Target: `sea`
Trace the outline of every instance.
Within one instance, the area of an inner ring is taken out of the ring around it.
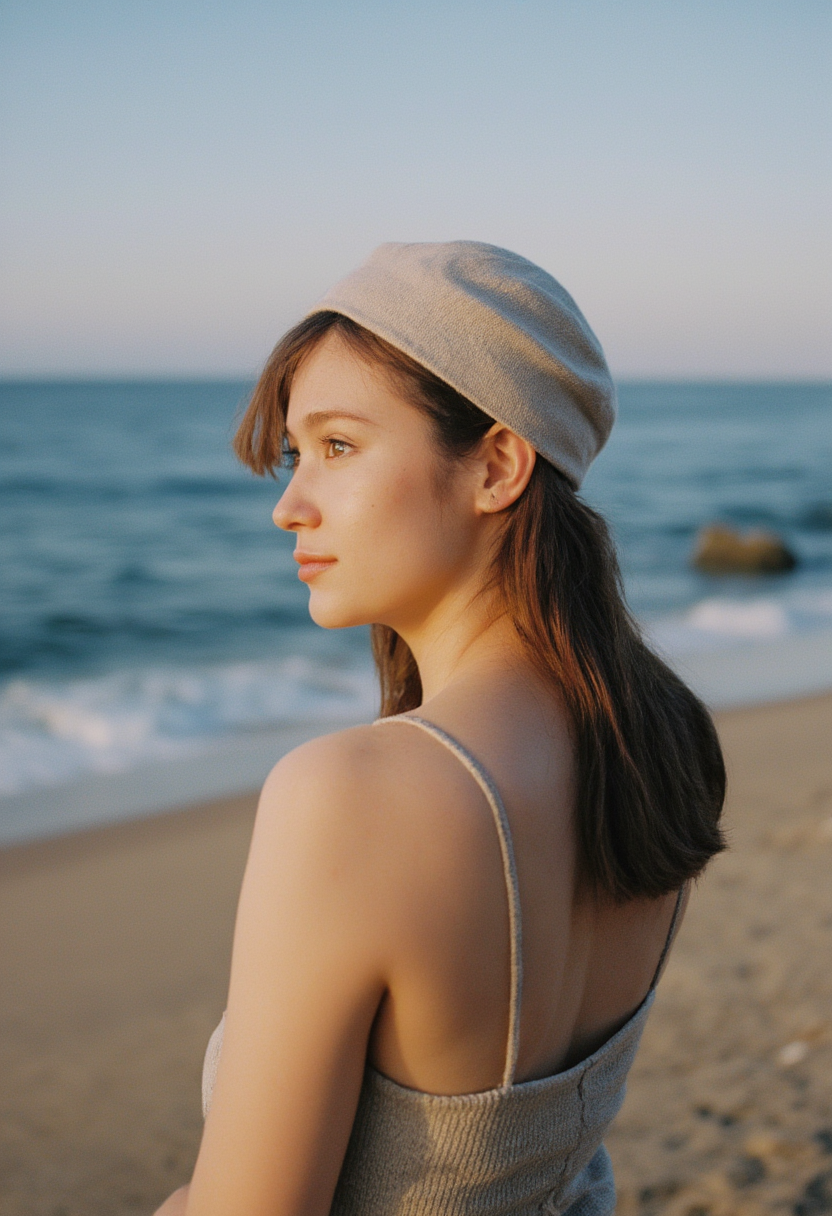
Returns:
[[[292,557],[294,538],[275,529],[270,517],[281,484],[254,476],[231,455],[231,437],[252,385],[241,381],[57,381],[0,382],[0,844],[29,839],[252,787],[286,747],[323,730],[373,718],[378,701],[366,629],[325,631],[312,624]],[[583,487],[583,497],[609,520],[618,546],[628,601],[654,644],[715,709],[832,689],[832,383],[620,383],[619,421]],[[794,572],[778,575],[716,578],[699,574],[689,562],[697,529],[713,521],[777,531],[799,559]]]

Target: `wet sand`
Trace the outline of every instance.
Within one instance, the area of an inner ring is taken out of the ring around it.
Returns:
[[[189,1175],[200,1133],[199,1076],[204,1044],[223,1007],[235,904],[256,802],[250,795],[0,852],[0,1213],[4,1216],[142,1216]],[[732,779],[727,814],[732,851],[716,861],[695,893],[631,1077],[626,1104],[607,1141],[617,1168],[621,1216],[725,1216],[763,1212],[816,1216],[832,1211],[832,696],[725,713],[718,718]]]

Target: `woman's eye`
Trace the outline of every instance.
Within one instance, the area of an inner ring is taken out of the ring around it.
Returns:
[[[345,455],[351,446],[345,441],[337,439],[327,439],[326,442],[328,456],[338,456]]]

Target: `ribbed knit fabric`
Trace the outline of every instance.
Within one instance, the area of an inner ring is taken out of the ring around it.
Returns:
[[[354,1124],[332,1208],[334,1216],[505,1216],[571,1212],[570,1216],[607,1216],[615,1210],[615,1193],[611,1165],[601,1140],[623,1102],[626,1075],[632,1063],[652,1000],[652,992],[635,1016],[599,1052],[572,1069],[549,1078],[467,1095],[439,1096],[408,1090],[368,1066]]]
[[[458,742],[434,724],[410,714],[378,720],[378,724],[409,723],[423,729],[455,753],[475,779],[488,800],[500,841],[508,896],[511,936],[511,979],[509,1029],[503,1082],[499,1088],[465,1095],[437,1095],[405,1088],[367,1065],[354,1123],[333,1202],[330,1216],[565,1216],[611,1216],[616,1204],[611,1162],[601,1140],[624,1100],[625,1085],[655,993],[655,986],[675,931],[681,904],[681,891],[662,955],[647,997],[625,1025],[597,1051],[573,1068],[543,1079],[514,1084],[518,1045],[522,988],[522,948],[519,892],[509,825],[503,803],[488,773]],[[203,1109],[208,1113],[222,1042],[222,1021],[209,1042],[203,1074]]]

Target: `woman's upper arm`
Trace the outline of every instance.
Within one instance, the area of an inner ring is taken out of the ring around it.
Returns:
[[[282,760],[264,786],[238,909],[224,1042],[213,1099],[188,1200],[188,1216],[295,1216],[326,1216],[352,1125],[362,1080],[368,1036],[386,983],[388,868],[377,863],[384,833],[373,784],[372,742],[364,729],[312,742]]]

